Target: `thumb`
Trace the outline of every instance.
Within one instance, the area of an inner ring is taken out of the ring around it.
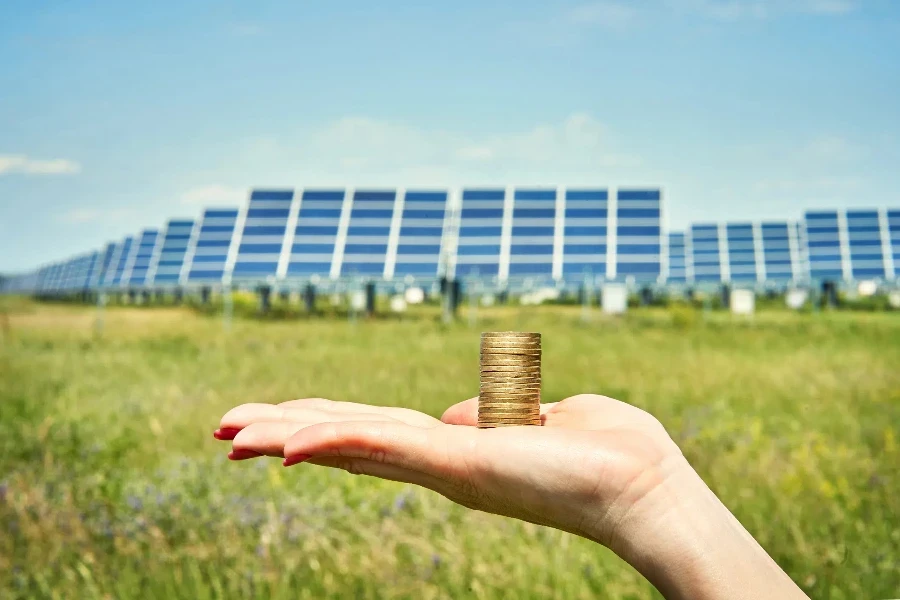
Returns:
[[[476,426],[478,421],[478,396],[456,404],[448,408],[441,417],[441,421],[447,424],[454,425]]]
[[[292,459],[307,460],[312,463],[341,468],[356,474],[363,474],[425,486],[456,501],[473,495],[465,482],[467,468],[460,455],[467,442],[464,437],[476,430],[459,430],[441,425],[430,428],[422,428],[397,422],[377,421],[344,421],[322,423],[303,428],[288,439],[284,446],[285,464],[292,463]]]

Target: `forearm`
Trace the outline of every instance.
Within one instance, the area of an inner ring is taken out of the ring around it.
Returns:
[[[645,576],[669,600],[732,600],[765,598],[780,599],[807,598],[804,594],[745,529],[688,464],[685,460],[683,465],[675,465],[660,476],[660,484],[620,517],[612,540],[608,540],[613,550]]]

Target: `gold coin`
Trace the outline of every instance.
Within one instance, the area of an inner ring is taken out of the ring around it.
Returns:
[[[524,426],[539,425],[541,424],[539,420],[530,420],[532,421],[512,422],[479,422],[479,427],[497,427],[520,426]]]
[[[489,332],[481,332],[481,338],[489,337],[487,338],[500,337],[517,337],[536,338],[540,340],[541,334],[537,332],[527,332],[505,331],[493,331]]]
[[[540,369],[540,365],[539,361],[529,360],[522,360],[500,359],[492,356],[491,358],[482,360],[480,365],[481,370],[492,369],[495,367],[503,367],[534,370],[535,369]]]
[[[477,415],[479,420],[501,419],[525,419],[532,420],[540,417],[539,413],[523,412],[481,412]]]
[[[531,341],[507,339],[503,340],[495,339],[482,339],[480,343],[480,348],[510,348],[533,349],[541,349],[541,341]]]

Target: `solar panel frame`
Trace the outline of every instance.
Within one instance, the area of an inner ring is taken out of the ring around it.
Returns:
[[[339,270],[338,247],[346,228],[344,217],[345,210],[349,213],[346,203],[348,196],[348,190],[343,188],[303,188],[295,194],[296,201],[295,216],[288,246],[288,254],[285,272],[285,278],[329,278],[336,277]]]
[[[689,247],[687,237],[687,233],[683,231],[668,231],[667,236],[668,242],[666,247],[668,256],[666,278],[666,283],[687,284],[690,280],[688,270],[688,259],[687,252]]]
[[[122,285],[131,288],[139,288],[145,285],[150,264],[161,236],[159,230],[155,228],[149,228],[141,231],[136,238],[132,248],[131,254],[123,276]]]
[[[389,243],[398,203],[398,193],[396,189],[380,189],[365,188],[353,190],[349,195],[349,219],[345,230],[341,255],[340,277],[352,277],[356,276],[385,278],[386,274]]]
[[[244,216],[234,263],[231,268],[230,279],[234,281],[258,282],[273,280],[283,276],[284,269],[282,265],[287,258],[293,233],[288,231],[288,223],[294,206],[296,194],[294,189],[253,189]]]
[[[176,287],[183,285],[187,251],[194,233],[196,220],[179,218],[169,220],[162,235],[162,240],[156,247],[148,269],[145,287]]]
[[[855,209],[846,211],[847,240],[851,275],[852,279],[888,279],[884,238],[882,227],[882,219],[877,209]]]
[[[186,258],[186,284],[224,284],[230,279],[229,260],[231,249],[238,237],[236,233],[241,212],[239,208],[227,207],[214,207],[205,209],[199,221]]]
[[[691,262],[693,269],[693,281],[697,283],[718,283],[726,280],[727,263],[723,256],[723,247],[721,239],[722,232],[719,224],[703,223],[694,223],[690,225],[691,248]]]
[[[454,276],[460,278],[470,277],[503,279],[506,274],[502,272],[501,265],[504,261],[504,245],[508,246],[510,232],[507,205],[508,189],[493,187],[468,187],[461,190],[455,244]]]
[[[612,273],[608,273],[611,278],[632,278],[637,282],[656,282],[662,278],[664,260],[663,225],[662,221],[663,209],[663,191],[658,188],[618,188],[615,194],[615,266]]]
[[[764,273],[760,272],[758,245],[758,236],[756,224],[749,222],[725,223],[725,244],[726,250],[725,255],[728,261],[728,280],[735,283],[743,283],[756,282],[764,280]]]
[[[807,211],[804,215],[804,232],[811,280],[850,280],[849,254],[847,245],[846,222],[841,211],[830,210],[828,211]]]
[[[432,280],[442,275],[447,266],[444,257],[447,250],[448,235],[448,223],[452,214],[451,205],[451,192],[447,189],[433,189],[416,188],[398,190],[398,203],[395,209],[395,221],[390,242],[385,274],[387,278],[404,278],[410,276],[419,279]]]
[[[507,275],[508,279],[553,279],[555,256],[557,249],[558,226],[557,222],[559,189],[552,187],[525,187],[512,190],[512,212],[510,222],[509,245]]]

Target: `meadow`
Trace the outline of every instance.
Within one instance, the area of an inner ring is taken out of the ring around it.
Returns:
[[[424,308],[401,317],[351,321],[331,316],[269,320],[238,317],[226,332],[219,316],[187,308],[108,307],[98,334],[95,308],[6,301],[0,341],[0,598],[529,598],[659,598],[658,592],[610,551],[571,535],[464,509],[427,490],[308,465],[284,469],[276,459],[228,463],[227,447],[210,436],[224,410],[242,402],[274,402],[310,396],[411,407],[439,417],[447,406],[478,393],[478,332],[494,328],[542,331],[544,339],[544,400],[551,401],[582,392],[602,393],[642,407],[658,416],[696,469],[782,567],[815,599],[900,598],[900,313],[838,311],[796,314],[772,307],[748,319],[686,307],[636,309],[623,318],[580,319],[580,307],[500,307],[478,310],[478,323],[441,324],[434,309]]]

